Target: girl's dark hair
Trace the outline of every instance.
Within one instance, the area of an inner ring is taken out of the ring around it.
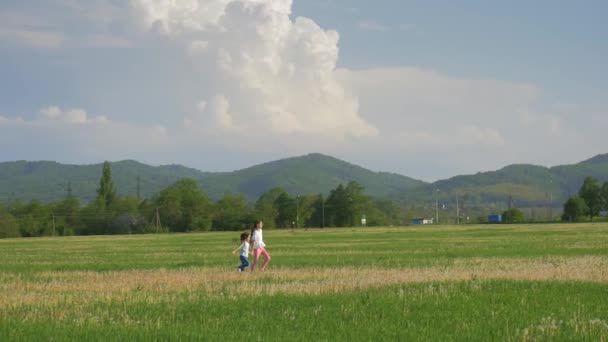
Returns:
[[[243,233],[240,235],[241,241],[242,241],[246,240],[249,236],[249,233],[245,233],[247,232]]]

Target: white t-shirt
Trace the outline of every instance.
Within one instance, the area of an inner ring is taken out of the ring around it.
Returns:
[[[243,243],[240,252],[240,256],[242,256],[246,258],[248,257],[250,244],[248,244],[250,243],[246,241],[244,242]]]
[[[263,240],[263,236],[262,229],[258,229],[260,230],[254,230],[252,236],[252,240],[254,240],[254,249],[262,248],[266,246]]]

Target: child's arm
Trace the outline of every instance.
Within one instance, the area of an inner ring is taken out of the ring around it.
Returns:
[[[243,246],[244,244],[243,242],[240,246],[233,251],[232,250],[232,254],[236,254],[238,250],[239,251]]]

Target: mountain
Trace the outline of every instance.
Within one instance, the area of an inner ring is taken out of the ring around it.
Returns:
[[[602,183],[608,181],[608,154],[604,154],[576,164],[557,166],[551,168],[527,164],[517,164],[508,166],[496,171],[486,172],[469,175],[458,176],[428,184],[406,194],[402,194],[401,197],[413,199],[433,199],[436,194],[439,199],[454,201],[456,196],[469,201],[473,203],[494,203],[498,202],[507,203],[511,196],[516,206],[523,207],[543,205],[550,203],[555,207],[559,207],[569,197],[577,193],[585,177],[591,176],[597,179]]]
[[[187,177],[195,179],[212,199],[217,200],[227,193],[244,193],[250,201],[254,201],[264,192],[275,187],[282,187],[292,194],[327,193],[341,183],[346,183],[353,180],[364,186],[368,194],[379,197],[393,197],[402,192],[427,183],[396,174],[381,172],[374,172],[338,159],[320,154],[310,154],[305,156],[290,158],[266,163],[233,172],[222,172],[214,173],[204,172],[178,165],[160,166],[156,167],[147,165],[134,161],[123,161],[111,163],[113,178],[120,195],[137,195],[137,176],[140,178],[141,197],[149,197],[169,185],[181,178]],[[101,174],[102,164],[86,165],[69,165],[45,161],[36,162],[19,161],[0,163],[0,199],[9,200],[13,199],[51,201],[65,198],[67,194],[67,186],[69,181],[74,196],[86,201],[94,199]]]
[[[34,199],[45,201],[54,201],[66,198],[69,184],[73,196],[85,201],[92,200],[95,196],[102,170],[102,164],[82,165],[70,165],[47,161],[30,162],[26,161],[0,162],[0,200],[11,200],[18,199],[28,201]],[[137,177],[140,177],[141,197],[148,197],[165,187],[184,177],[199,179],[203,178],[210,174],[182,166],[172,165],[154,167],[134,161],[129,160],[112,163],[113,180],[120,194],[137,195]]]
[[[230,173],[218,173],[207,177],[199,181],[203,188],[213,198],[221,197],[224,193],[245,193],[250,200],[255,200],[264,192],[275,187],[281,187],[291,194],[327,193],[340,184],[345,184],[351,181],[356,181],[364,187],[367,194],[377,197],[395,197],[400,193],[426,184],[425,182],[397,174],[382,172],[374,172],[332,157],[316,153],[304,156],[289,158],[262,164]]]
[[[428,183],[394,173],[374,172],[353,164],[322,154],[311,154],[270,162],[231,172],[204,172],[179,165],[151,166],[130,160],[112,163],[113,178],[120,195],[136,195],[138,175],[140,180],[140,193],[142,197],[149,197],[181,178],[187,177],[195,179],[212,200],[217,200],[227,193],[244,193],[249,201],[254,201],[264,192],[275,187],[282,187],[291,194],[327,193],[341,183],[356,181],[364,187],[367,194],[381,198],[403,199],[420,203],[434,200],[435,196],[444,202],[455,202],[456,196],[470,204],[507,203],[510,195],[517,207],[530,207],[544,205],[550,201],[554,207],[560,207],[570,195],[576,194],[586,176],[593,176],[602,183],[608,181],[608,154],[599,155],[577,164],[551,167],[523,164],[510,165],[496,171],[457,176],[432,183]],[[0,163],[0,201],[13,199],[51,201],[63,199],[67,194],[67,187],[70,182],[73,195],[87,202],[95,197],[103,164],[83,165],[70,165],[44,161],[37,162],[17,161]]]

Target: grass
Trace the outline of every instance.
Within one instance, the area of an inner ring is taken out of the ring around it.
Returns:
[[[233,271],[239,261],[229,253],[238,243],[238,233],[218,233],[135,236],[48,238],[0,240],[0,340],[243,340],[349,340],[353,341],[386,340],[488,341],[579,340],[608,341],[608,224],[579,224],[570,225],[470,226],[267,231],[265,235],[272,258],[268,272],[243,274]]]

